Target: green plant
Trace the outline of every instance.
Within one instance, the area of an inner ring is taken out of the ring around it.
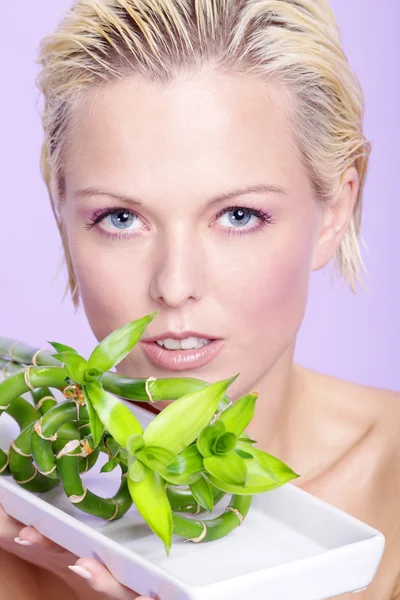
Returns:
[[[253,446],[256,442],[246,434],[245,429],[253,418],[258,392],[254,390],[233,403],[225,395],[228,388],[239,375],[210,384],[192,378],[138,379],[127,378],[109,371],[132,350],[157,311],[115,330],[97,345],[87,360],[73,348],[57,342],[49,342],[57,353],[31,347],[20,341],[0,336],[0,364],[6,377],[0,384],[0,412],[6,412],[17,421],[21,431],[8,450],[0,449],[0,474],[12,476],[17,483],[33,492],[46,492],[60,483],[67,497],[78,509],[108,520],[120,519],[135,502],[137,509],[154,533],[162,540],[169,556],[173,533],[195,542],[210,541],[223,537],[242,523],[250,507],[252,495],[272,490],[299,476],[279,459]],[[106,453],[109,459],[102,467],[101,472],[108,472],[119,466],[121,473],[121,485],[113,498],[102,498],[86,488],[80,475],[93,467],[101,452]],[[174,400],[152,420],[145,431],[134,414],[115,396],[149,402],[165,399]],[[205,510],[211,513],[227,492],[233,495],[223,515],[205,521],[191,519],[177,513],[199,514]],[[49,388],[60,389],[66,399],[58,403]],[[31,392],[33,404],[20,396],[27,392]]]

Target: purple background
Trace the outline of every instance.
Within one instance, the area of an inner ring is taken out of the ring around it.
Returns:
[[[398,231],[400,216],[397,192],[398,141],[400,137],[398,110],[400,99],[398,84],[399,39],[397,29],[400,16],[400,1],[383,0],[378,4],[371,0],[331,0],[341,31],[345,52],[364,89],[366,101],[365,134],[372,142],[373,148],[365,192],[362,234],[367,247],[361,247],[370,278],[366,280],[370,294],[360,288],[356,297],[338,278],[332,284],[329,267],[312,275],[308,308],[298,339],[295,360],[312,369],[364,384],[400,390],[399,348],[400,328],[398,315],[400,303],[399,276],[400,237]],[[34,63],[40,38],[53,30],[66,9],[71,5],[71,0],[26,0],[22,3],[7,2],[2,10],[3,29],[0,42],[2,58],[2,90],[0,105],[2,139],[0,265],[0,334],[19,339],[38,347],[47,346],[46,340],[55,340],[75,347],[87,358],[96,343],[81,307],[75,316],[69,296],[62,300],[67,274],[65,266],[60,269],[62,248],[45,186],[39,172],[39,157],[42,135],[39,113],[39,94],[33,81],[39,67]]]

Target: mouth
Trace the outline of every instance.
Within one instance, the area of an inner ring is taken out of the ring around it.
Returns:
[[[187,370],[201,367],[209,363],[217,357],[223,348],[225,340],[219,339],[212,339],[201,348],[183,349],[168,349],[161,346],[154,341],[141,341],[140,344],[144,353],[154,365],[168,370],[177,371]]]

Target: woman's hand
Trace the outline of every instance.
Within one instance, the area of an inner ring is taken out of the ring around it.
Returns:
[[[140,596],[128,588],[118,583],[108,570],[97,561],[92,558],[79,558],[40,534],[34,527],[28,527],[9,516],[0,505],[0,548],[36,566],[51,572],[61,578],[75,593],[77,599],[94,600],[155,600],[148,597]]]

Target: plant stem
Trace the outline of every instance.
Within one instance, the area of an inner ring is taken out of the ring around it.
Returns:
[[[71,383],[65,365],[52,356],[55,352],[33,347],[14,339],[0,336],[0,367],[5,378],[0,384],[0,412],[6,412],[15,419],[22,430],[11,446],[8,454],[0,448],[0,475],[12,475],[16,482],[29,491],[44,492],[53,488],[60,482],[69,500],[80,510],[107,520],[114,520],[123,516],[133,503],[127,484],[127,466],[120,461],[121,483],[113,498],[103,498],[89,491],[81,480],[81,473],[85,472],[95,464],[100,452],[110,453],[102,441],[93,452],[86,439],[90,433],[88,409],[76,399],[58,403],[49,388],[63,389]],[[225,536],[242,523],[248,512],[252,499],[252,495],[233,495],[229,504],[221,516],[209,520],[192,519],[176,513],[183,512],[198,514],[206,510],[197,503],[189,489],[182,489],[166,484],[166,490],[173,513],[173,533],[194,542],[211,541]],[[156,402],[160,400],[173,400],[202,389],[209,383],[193,378],[130,378],[107,370],[100,378],[103,388],[115,396],[139,402]],[[225,492],[211,485],[215,505],[225,496]],[[219,403],[218,412],[223,410],[232,402],[226,394]],[[30,392],[34,405],[26,401],[20,394]]]
[[[162,400],[172,400],[180,397],[188,393],[196,392],[210,383],[194,378],[160,378],[148,382],[147,378],[130,378],[108,370],[102,377],[101,382],[105,390],[117,396],[139,402],[148,402]],[[19,363],[27,366],[33,364],[33,357],[40,350],[15,339],[0,336],[0,356],[10,359],[15,363]],[[36,355],[35,364],[42,366],[60,366],[61,362],[52,356],[55,352],[43,349]],[[219,403],[218,411],[225,409],[230,403],[230,397],[225,395]],[[5,368],[4,361],[0,359],[0,368]],[[146,389],[146,382],[151,396],[151,400]],[[12,351],[10,356],[10,347]]]
[[[252,496],[238,495],[232,495],[231,501],[223,514],[213,519],[209,519],[204,521],[198,520],[193,520],[173,513],[173,533],[191,539],[201,537],[201,541],[212,541],[225,536],[241,524],[248,512],[252,500]],[[229,507],[235,510],[230,511]]]

